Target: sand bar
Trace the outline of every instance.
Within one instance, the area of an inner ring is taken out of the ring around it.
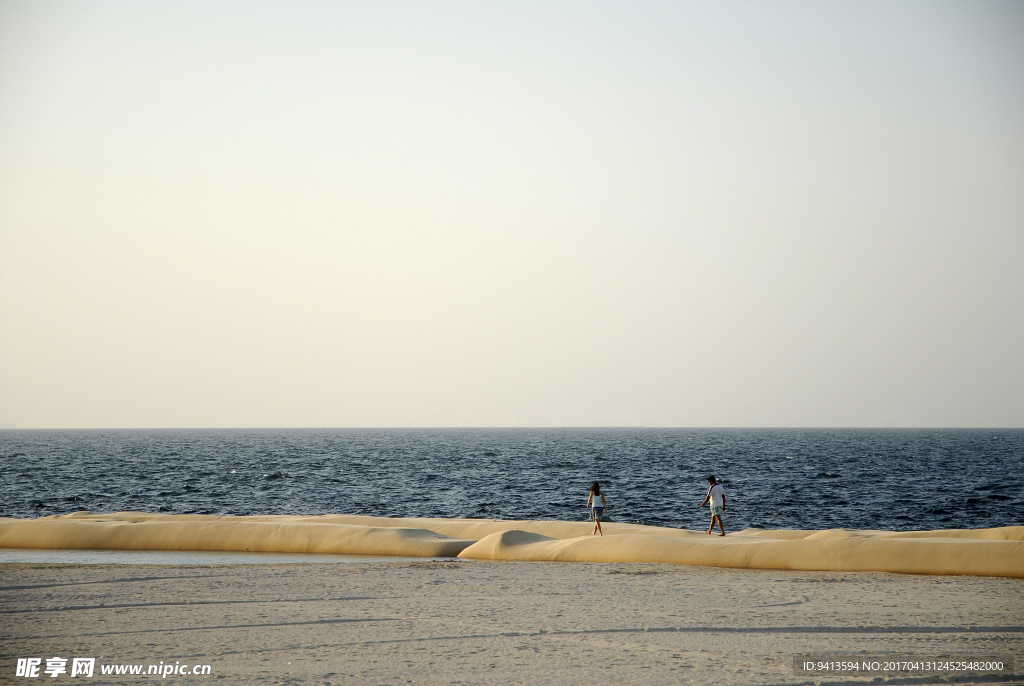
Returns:
[[[1024,526],[989,529],[910,532],[833,530],[807,531],[747,529],[721,538],[694,531],[628,524],[606,523],[604,537],[591,536],[588,522],[405,518],[387,518],[340,515],[300,516],[281,515],[240,517],[205,515],[168,515],[134,512],[99,514],[83,512],[28,520],[0,518],[0,547],[51,549],[233,551],[413,557],[457,557],[481,560],[641,563],[663,563],[744,569],[777,569],[844,572],[863,571],[922,574],[992,576],[1024,578]]]

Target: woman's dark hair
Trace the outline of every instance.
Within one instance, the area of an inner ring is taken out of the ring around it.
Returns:
[[[590,488],[590,492],[595,495],[600,495],[601,493],[600,487],[598,482],[594,482],[591,486]]]

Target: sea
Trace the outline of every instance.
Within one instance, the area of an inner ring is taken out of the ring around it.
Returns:
[[[584,429],[8,430],[0,431],[0,517],[33,518],[85,510],[96,512],[135,511],[229,515],[333,513],[395,517],[585,520],[588,486],[599,481],[608,501],[607,520],[696,530],[708,527],[709,510],[697,506],[707,493],[707,475],[714,474],[724,486],[727,499],[724,520],[727,531],[748,528],[926,530],[1024,525],[1024,430],[732,429]]]

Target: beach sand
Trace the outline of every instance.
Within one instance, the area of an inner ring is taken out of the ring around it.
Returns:
[[[807,677],[794,675],[794,654],[837,654],[861,660],[908,653],[979,658],[998,654],[1024,661],[1024,581],[1009,578],[750,570],[659,564],[450,560],[361,563],[185,566],[0,564],[0,682],[14,683],[15,658],[92,657],[102,664],[209,664],[211,676],[168,678],[170,682],[193,683],[214,679],[280,684],[577,684],[601,681],[626,684],[855,684],[872,679],[845,675]],[[954,683],[952,679],[906,676],[873,683]],[[140,677],[99,677],[94,682],[136,682]],[[989,678],[983,682],[1021,683],[1020,677]]]
[[[1024,660],[1024,527],[926,532],[745,530],[722,538],[692,531],[607,523],[604,537],[593,537],[588,522],[373,518],[341,515],[233,517],[136,513],[82,513],[31,520],[0,519],[0,548],[257,552],[397,556],[429,559],[289,564],[2,564],[0,681],[11,681],[20,657],[96,657],[99,664],[208,664],[211,677],[177,677],[180,682],[215,677],[276,683],[574,684],[606,679],[629,684],[853,684],[880,678],[880,674],[795,674],[794,655],[879,660],[901,654],[925,657]],[[880,684],[954,683],[931,675],[888,675]],[[1013,677],[960,677],[958,683],[1016,682]],[[100,680],[134,680],[134,676],[104,677]]]
[[[906,532],[834,530],[808,531],[746,529],[721,538],[694,531],[610,522],[604,525],[605,537],[590,536],[591,524],[582,522],[361,517],[341,515],[232,517],[207,515],[161,515],[137,512],[98,514],[82,512],[30,520],[0,518],[0,548],[98,549],[103,550],[174,550],[341,554],[426,557],[455,557],[478,560],[649,563],[654,562],[728,568],[850,572],[863,571],[941,575],[970,575],[1024,578],[1024,526],[985,529]]]

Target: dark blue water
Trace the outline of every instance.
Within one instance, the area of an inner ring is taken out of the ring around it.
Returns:
[[[726,528],[876,528],[895,529],[972,528],[1024,524],[1024,430],[840,430],[494,429],[490,430],[178,430],[156,431],[0,431],[0,516],[35,517],[84,510],[107,512],[125,510],[246,515],[343,513],[369,515],[583,520],[588,484],[597,479],[606,489],[612,520],[696,529],[707,525],[708,510],[696,508],[706,491],[705,475],[715,473],[727,489]]]

